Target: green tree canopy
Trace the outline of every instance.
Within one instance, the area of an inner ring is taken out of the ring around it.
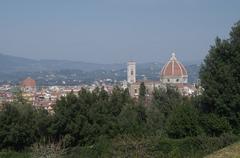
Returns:
[[[139,99],[144,100],[146,96],[146,88],[144,82],[141,82],[139,90]]]
[[[167,120],[166,129],[168,135],[172,138],[183,138],[187,136],[195,136],[199,135],[202,131],[202,130],[199,123],[199,113],[197,109],[194,106],[186,104],[182,104],[184,105],[179,105],[173,110],[171,114]]]
[[[0,149],[3,148],[7,148],[17,150],[21,150],[23,149],[27,146],[29,146],[37,140],[37,134],[38,128],[36,125],[37,120],[36,119],[36,111],[32,106],[25,103],[19,102],[12,102],[14,103],[9,103],[3,106],[3,108],[1,112],[0,113]]]
[[[207,57],[205,59],[200,72],[201,83],[204,89],[202,101],[202,109],[206,112],[213,112],[221,116],[226,117],[231,124],[235,129],[240,129],[240,72],[239,74],[240,66],[240,22],[237,22],[232,28],[229,39],[223,40],[217,38],[214,46],[212,46]]]
[[[184,99],[177,90],[173,87],[167,86],[167,88],[165,89],[161,88],[157,89],[155,89],[153,93],[153,97],[152,102],[153,106],[157,107],[161,112],[162,113],[163,113],[165,117],[168,117],[172,110],[173,111],[176,107],[176,106],[182,103]]]

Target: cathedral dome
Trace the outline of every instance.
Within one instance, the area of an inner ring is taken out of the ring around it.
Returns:
[[[187,71],[183,64],[177,60],[177,59],[174,52],[171,57],[170,59],[164,66],[161,71],[160,76],[160,77],[163,82],[170,83],[187,83],[187,80],[188,76]]]
[[[35,87],[36,85],[36,81],[29,77],[27,78],[26,79],[22,81],[21,86],[24,87]]]

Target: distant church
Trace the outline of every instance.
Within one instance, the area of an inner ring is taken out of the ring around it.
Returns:
[[[20,85],[21,91],[25,93],[31,93],[36,92],[36,81],[34,80],[30,77],[29,77],[25,79],[20,83]]]
[[[175,53],[172,53],[172,55],[169,61],[165,64],[160,73],[160,79],[159,81],[145,80],[140,81],[136,81],[136,62],[132,61],[128,62],[127,74],[127,79],[129,86],[130,95],[133,97],[138,98],[140,85],[143,81],[144,83],[147,91],[147,95],[151,95],[155,88],[166,88],[167,85],[171,85],[176,86],[176,87],[182,95],[193,95],[194,91],[196,90],[194,86],[190,84],[188,84],[188,74],[186,69],[182,63],[177,59]]]

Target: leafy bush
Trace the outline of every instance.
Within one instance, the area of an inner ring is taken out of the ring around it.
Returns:
[[[183,138],[189,136],[196,136],[202,133],[202,131],[201,127],[199,123],[199,113],[197,109],[191,105],[180,105],[175,109],[173,110],[171,114],[167,120],[166,129],[168,135],[172,138]]]
[[[8,104],[4,106],[0,114],[0,148],[8,148],[16,150],[21,150],[25,148],[27,146],[29,146],[36,141],[36,137],[35,132],[36,132],[34,115],[34,111],[32,107],[32,106],[19,103],[11,103],[13,104]]]
[[[224,133],[230,132],[231,131],[231,127],[229,123],[225,118],[217,116],[216,114],[211,113],[209,114],[205,114],[201,116],[201,122],[202,126],[204,129],[206,134],[212,136],[219,136]]]
[[[92,145],[88,146],[78,146],[71,148],[69,148],[68,152],[67,152],[62,156],[65,158],[65,157],[68,158],[85,157],[89,158],[106,157],[112,157],[110,153],[111,149],[111,140],[105,137],[100,137],[96,143]]]
[[[233,143],[239,139],[240,138],[235,135],[227,134],[225,134],[219,137],[209,137],[205,136],[189,137],[182,139],[172,139],[164,138],[166,139],[159,138],[159,140],[155,139],[152,144],[155,144],[152,152],[157,151],[163,153],[167,157],[171,157],[173,153],[174,154],[176,155],[173,157],[192,157],[194,158],[199,157],[203,157],[203,156],[213,152],[224,147]]]
[[[61,144],[60,143],[56,144],[43,144],[38,143],[34,144],[31,148],[31,153],[30,151],[31,158],[60,158],[65,154],[65,150],[61,148]]]
[[[4,151],[0,152],[0,157],[3,158],[31,158],[29,152],[23,152],[9,151]]]

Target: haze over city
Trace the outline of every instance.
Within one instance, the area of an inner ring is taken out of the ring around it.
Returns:
[[[82,1],[44,0],[38,1],[26,0],[18,1],[2,1],[0,7],[0,53],[11,55],[36,59],[62,59],[100,63],[121,63],[132,59],[138,62],[149,62],[156,61],[163,62],[169,59],[172,52],[175,52],[181,61],[201,61],[206,55],[210,47],[214,42],[216,36],[223,38],[228,38],[229,29],[240,17],[240,1],[234,0],[228,3],[223,0],[202,1],[190,0],[185,0],[181,1],[177,0],[123,0],[119,1],[107,0]]]

